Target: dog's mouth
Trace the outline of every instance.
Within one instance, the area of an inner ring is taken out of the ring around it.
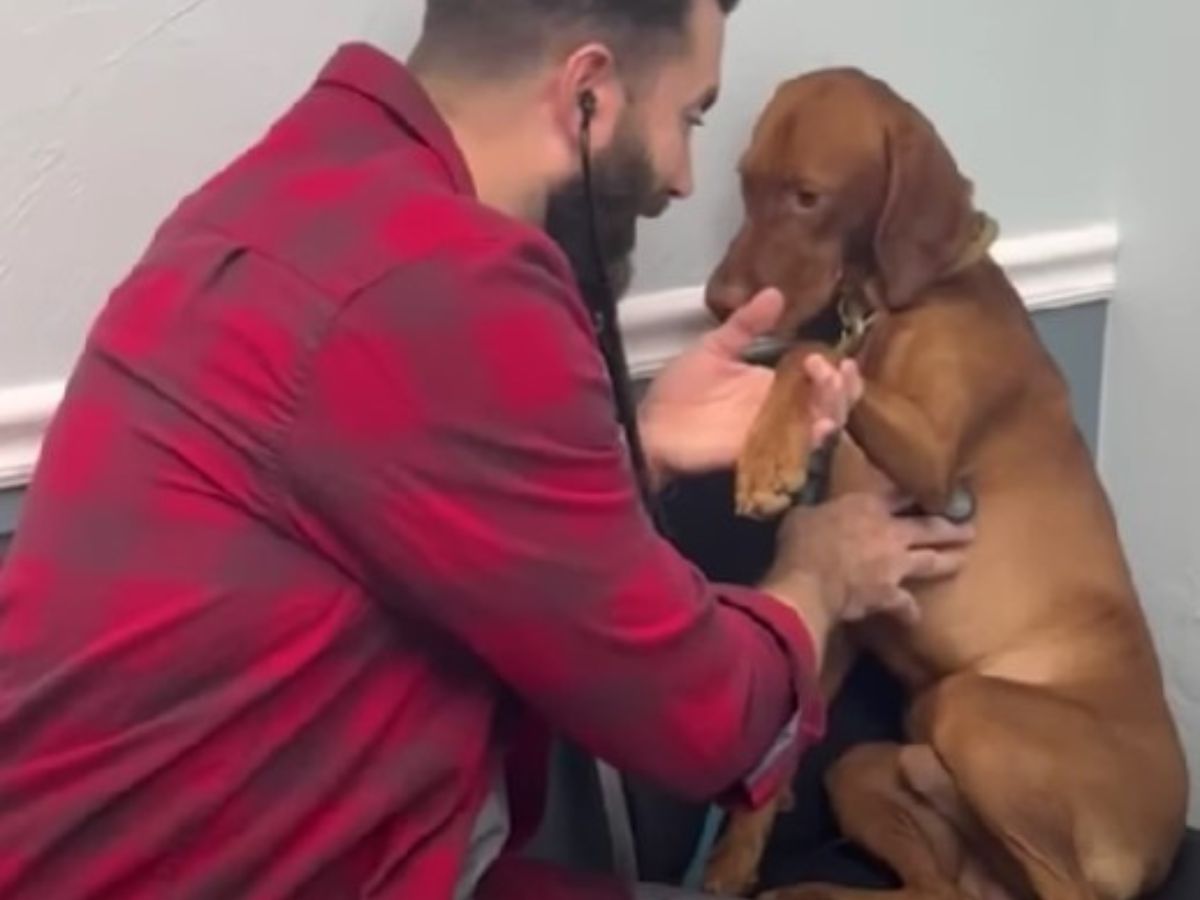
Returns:
[[[843,330],[842,318],[836,303],[836,291],[828,302],[813,316],[796,326],[792,331],[791,337],[796,340],[814,341],[833,346],[839,339]]]
[[[828,299],[815,307],[813,313],[788,322],[788,311],[791,307],[789,300],[780,327],[768,336],[757,341],[750,350],[749,357],[753,360],[769,364],[774,361],[791,345],[797,342],[812,342],[835,347],[844,335],[845,328],[837,300],[840,295],[841,283],[840,278],[830,293]]]
[[[814,326],[820,328],[826,320],[838,321],[840,300],[844,292],[846,274],[844,265],[839,261],[828,276],[820,280],[819,287],[815,285],[801,292],[790,294],[785,291],[785,308],[779,324],[779,334],[786,339],[812,339],[810,332]]]

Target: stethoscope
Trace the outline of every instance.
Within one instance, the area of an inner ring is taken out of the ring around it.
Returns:
[[[590,127],[596,112],[597,100],[592,90],[585,90],[578,97],[580,115],[580,152],[588,226],[597,290],[583,292],[591,314],[599,348],[603,357],[613,391],[617,417],[625,435],[634,475],[643,504],[659,532],[666,534],[666,525],[662,509],[652,485],[647,461],[638,426],[632,383],[618,320],[615,295],[610,282],[599,238],[598,216],[593,187]]]
[[[579,95],[581,160],[590,240],[597,290],[583,293],[591,314],[599,345],[612,385],[617,415],[626,437],[634,473],[643,502],[658,532],[664,536],[668,534],[663,510],[653,489],[638,426],[630,374],[618,323],[615,295],[611,287],[600,242],[592,176],[590,127],[596,111],[597,100],[593,91],[584,91]],[[612,765],[597,758],[595,762],[616,874],[632,884],[638,877],[636,842],[622,776]],[[715,804],[709,806],[683,882],[685,887],[699,891],[708,857],[716,841],[725,816],[723,809]],[[810,479],[810,485],[825,484],[825,478]],[[807,501],[816,503],[817,496]]]
[[[590,312],[598,344],[610,379],[618,419],[625,435],[634,475],[643,504],[659,534],[667,535],[665,517],[652,485],[647,462],[638,427],[631,377],[619,327],[616,305],[617,299],[610,283],[600,240],[592,173],[590,127],[596,111],[597,101],[594,93],[586,89],[578,98],[580,117],[580,151],[591,253],[595,274],[595,291],[582,291]],[[595,763],[612,850],[614,869],[619,876],[632,883],[638,878],[636,843],[622,775],[611,765],[598,758]]]

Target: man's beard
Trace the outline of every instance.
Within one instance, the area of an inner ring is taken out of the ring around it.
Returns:
[[[545,229],[568,257],[582,293],[590,302],[607,301],[597,268],[602,263],[614,301],[628,291],[633,275],[632,255],[635,248],[638,216],[653,216],[663,212],[668,202],[667,194],[656,188],[656,177],[643,142],[627,118],[618,128],[610,148],[592,158],[592,181],[598,242],[602,260],[596,260],[592,242],[585,182],[582,172],[552,192],[548,200]]]

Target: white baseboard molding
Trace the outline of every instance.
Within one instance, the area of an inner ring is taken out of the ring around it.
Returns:
[[[1103,224],[1075,230],[1044,233],[999,241],[993,255],[1004,266],[1029,307],[1036,310],[1061,307],[1110,298],[1115,290],[1118,231],[1113,224]],[[636,378],[651,376],[713,323],[702,303],[703,287],[690,287],[630,297],[621,303],[621,317],[631,367]],[[0,389],[0,490],[23,485],[32,473],[44,432],[63,394],[62,380]]]
[[[62,396],[63,381],[52,381],[14,388],[0,389],[0,489],[15,487],[25,483],[31,475],[45,430]]]
[[[993,252],[994,259],[1003,266],[1031,310],[1051,309],[1111,298],[1116,286],[1116,267],[1119,238],[1117,226],[1105,223],[1078,229],[1040,233],[998,241]],[[693,286],[634,296],[620,302],[620,313],[631,370],[637,379],[650,376],[714,324],[703,304],[703,286]]]

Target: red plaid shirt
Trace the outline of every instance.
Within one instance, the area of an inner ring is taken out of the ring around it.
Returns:
[[[497,776],[507,773],[514,823],[511,851],[540,815],[546,724],[617,764],[691,797],[710,798],[741,784],[756,800],[776,788],[806,738],[820,729],[809,640],[796,615],[749,589],[711,585],[654,532],[638,502],[601,361],[565,258],[544,233],[481,206],[450,132],[400,63],[359,44],[341,49],[314,85],[257,144],[177,208],[97,318],[50,430],[0,586],[0,895],[6,899],[369,897],[435,900],[452,896],[476,817]],[[538,875],[517,877],[528,896]]]

